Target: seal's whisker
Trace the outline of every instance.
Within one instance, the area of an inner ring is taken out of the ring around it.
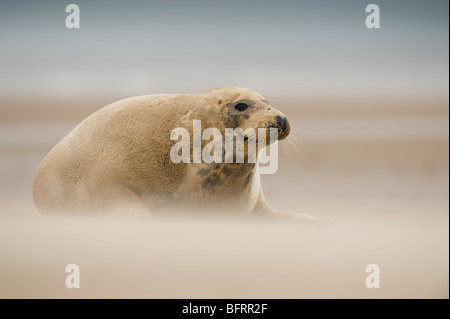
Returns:
[[[282,143],[283,150],[288,154],[289,158],[291,158],[292,159],[296,157],[296,154],[293,152],[292,143],[287,137],[286,142],[287,143]]]
[[[284,152],[292,159],[297,157],[299,156],[301,152],[299,147],[301,143],[296,132],[291,130],[291,134],[285,139],[286,143],[281,143],[281,147]]]
[[[300,148],[301,142],[298,136],[298,133],[295,131],[291,129],[291,132],[287,139],[286,139],[291,147],[293,149],[299,154],[301,153]]]

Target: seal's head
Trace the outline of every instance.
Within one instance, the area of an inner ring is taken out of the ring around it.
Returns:
[[[216,124],[219,129],[228,128],[241,128],[245,131],[248,128],[252,128],[257,132],[259,128],[264,128],[268,131],[271,128],[276,128],[278,131],[278,140],[283,140],[290,134],[290,126],[286,117],[283,113],[269,105],[268,101],[264,99],[261,95],[251,90],[243,88],[230,86],[224,86],[207,91],[203,94],[208,100],[210,107],[217,111],[219,116],[220,121]],[[270,143],[270,135],[266,134],[268,143]]]

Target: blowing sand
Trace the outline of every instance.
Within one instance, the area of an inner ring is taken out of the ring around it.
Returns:
[[[31,115],[37,110],[24,102],[13,108],[5,100],[1,104],[0,140],[0,298],[449,298],[448,103],[405,101],[402,108],[366,108],[358,114],[357,102],[349,105],[344,113],[318,107],[329,103],[316,101],[317,109],[283,108],[301,139],[300,155],[280,147],[279,171],[275,174],[262,176],[262,183],[267,200],[275,207],[310,214],[328,221],[324,226],[310,226],[287,222],[236,220],[190,220],[186,219],[120,220],[41,216],[34,208],[31,197],[31,186],[34,172],[48,150],[86,115],[88,107],[77,110],[71,107],[53,116],[42,116],[45,109],[58,109],[57,105],[42,106],[36,117]],[[69,264],[78,264],[81,272],[81,289],[67,289],[65,267]],[[380,268],[380,289],[368,289],[365,285],[367,264],[377,264]]]
[[[0,238],[2,243],[2,272],[1,297],[37,298],[250,298],[448,298],[448,226],[435,219],[424,224],[422,220],[394,221],[388,219],[359,221],[317,228],[283,223],[241,223],[225,221],[194,222],[158,221],[119,221],[41,218],[3,221],[0,227]],[[73,263],[80,265],[80,289],[66,289],[65,284],[65,266]],[[365,288],[365,266],[375,262],[380,268],[380,289]]]

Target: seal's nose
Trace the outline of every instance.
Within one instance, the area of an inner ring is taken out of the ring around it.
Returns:
[[[286,117],[283,117],[279,115],[278,115],[275,117],[277,122],[278,127],[278,131],[279,135],[281,135],[288,129],[289,125],[289,123]]]

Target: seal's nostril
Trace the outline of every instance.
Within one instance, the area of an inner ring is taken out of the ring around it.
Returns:
[[[282,122],[282,117],[278,115],[274,118],[276,118],[277,123],[280,128],[282,127],[282,124],[283,120]]]
[[[286,130],[287,126],[287,119],[284,117],[278,115],[275,117],[278,125],[279,131],[279,133],[281,133]]]

